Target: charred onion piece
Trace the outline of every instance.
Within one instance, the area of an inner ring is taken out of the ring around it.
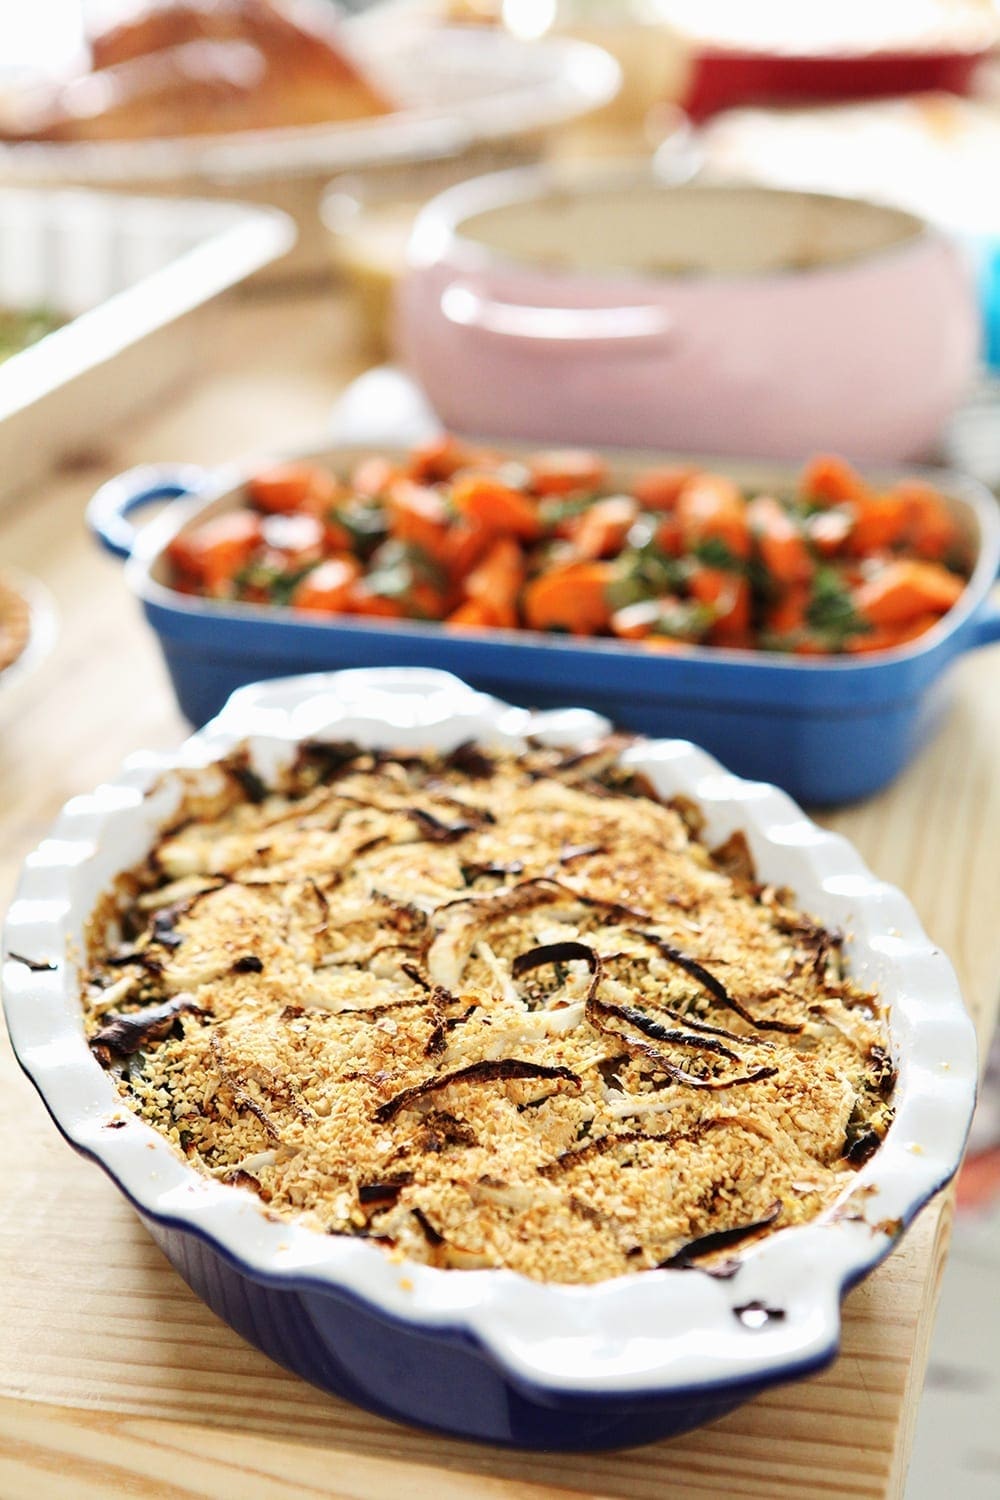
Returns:
[[[496,768],[495,763],[474,741],[468,741],[459,745],[444,758],[446,765],[473,779],[487,779],[493,776]]]
[[[775,1223],[782,1210],[781,1200],[776,1200],[762,1218],[756,1221],[729,1229],[709,1232],[688,1242],[672,1255],[660,1263],[658,1268],[689,1269],[694,1267],[696,1262],[703,1257],[738,1244]]]
[[[56,963],[43,960],[35,960],[10,950],[8,955],[12,960],[21,964],[34,973],[49,972],[55,972],[58,966]]]
[[[486,1082],[495,1080],[540,1079],[564,1080],[580,1087],[581,1079],[566,1067],[537,1064],[522,1059],[499,1059],[479,1061],[449,1073],[438,1075],[402,1091],[376,1109],[373,1117],[377,1123],[384,1123],[391,1119],[400,1111],[420,1099],[457,1082]]]
[[[169,1034],[180,1015],[186,1013],[203,1017],[209,1014],[190,999],[178,996],[163,1003],[130,1013],[112,1013],[90,1038],[90,1047],[105,1067],[113,1056],[128,1057],[151,1043],[162,1040]]]
[[[769,1030],[792,1034],[801,1032],[803,1024],[771,1019],[759,1019],[754,1017],[739,1000],[731,996],[721,981],[692,956],[656,935],[645,931],[633,929],[631,934],[653,945],[662,956],[692,976],[720,1003],[736,1013],[748,1024],[759,1030]]]
[[[586,961],[592,973],[596,973],[599,966],[599,958],[594,949],[588,945],[578,941],[568,940],[536,947],[516,956],[512,963],[512,974],[515,979],[537,967],[552,963],[580,960]]]
[[[773,1067],[756,1068],[747,1074],[724,1078],[703,1078],[690,1073],[671,1062],[662,1053],[643,1038],[648,1035],[655,1039],[695,1046],[714,1051],[722,1046],[706,1039],[702,1042],[696,1037],[670,1031],[630,1006],[622,1006],[600,1000],[596,992],[601,976],[598,970],[585,1003],[587,1018],[596,1029],[616,1037],[628,1048],[646,1057],[677,1083],[697,1089],[722,1090],[752,1083],[774,1076],[778,1070]],[[623,1022],[627,1026],[633,1026],[643,1035],[638,1038],[607,1024],[609,1018]],[[722,1054],[736,1061],[742,1060],[728,1049],[722,1049]]]
[[[424,838],[431,842],[440,843],[453,842],[474,831],[475,825],[470,822],[460,820],[450,824],[423,809],[414,807],[406,809],[407,816],[415,820]]]
[[[390,1204],[395,1202],[403,1188],[411,1184],[413,1180],[413,1174],[408,1172],[393,1178],[359,1185],[358,1190],[359,1203],[363,1205],[380,1204]]]

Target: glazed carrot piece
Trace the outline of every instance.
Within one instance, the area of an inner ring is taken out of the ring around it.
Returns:
[[[613,564],[600,561],[570,563],[542,574],[527,585],[524,595],[524,611],[528,627],[539,630],[561,629],[576,635],[592,635],[606,629],[612,616],[606,593],[614,575]]]
[[[836,504],[846,501],[864,498],[869,492],[868,487],[854,468],[845,460],[833,455],[818,455],[809,462],[801,473],[798,486],[798,493],[815,502],[826,504]]]
[[[381,456],[373,455],[359,461],[352,470],[350,484],[355,493],[371,498],[380,498],[388,489],[391,483],[402,476],[402,470]]]
[[[852,654],[864,654],[876,651],[890,649],[916,639],[939,622],[941,615],[934,613],[926,613],[903,625],[881,627],[867,633],[853,636],[845,644],[844,650]]]
[[[328,559],[320,564],[304,577],[292,593],[291,602],[294,607],[303,611],[327,614],[344,612],[349,608],[352,595],[352,587],[360,573],[360,566],[354,558],[347,555]]]
[[[598,456],[586,450],[564,449],[533,454],[528,461],[533,490],[539,495],[564,495],[581,490],[585,491],[598,489],[606,476],[606,466]]]
[[[376,593],[366,587],[365,580],[362,576],[348,586],[344,607],[345,612],[355,615],[390,618],[404,618],[407,612],[399,600]]]
[[[767,610],[767,625],[769,630],[780,635],[789,635],[804,629],[806,622],[806,614],[810,597],[810,589],[807,583],[799,583],[786,590],[783,595]]]
[[[743,645],[749,642],[752,598],[749,583],[746,578],[725,570],[701,566],[693,571],[688,581],[689,591],[694,598],[712,607],[715,612],[715,619],[708,637],[716,644],[731,645]]]
[[[451,435],[445,433],[416,446],[411,451],[408,466],[409,477],[423,484],[450,480],[453,475],[473,461],[475,454]]]
[[[965,588],[965,581],[938,564],[918,560],[900,559],[889,563],[873,578],[861,584],[855,591],[854,599],[857,612],[864,619],[877,626],[893,627],[907,624],[924,614],[943,614],[957,602]]]
[[[736,559],[743,559],[749,556],[751,545],[746,503],[738,487],[726,477],[706,473],[696,476],[683,487],[677,502],[677,515],[685,544],[693,550],[707,541],[714,540],[723,544]]]
[[[853,555],[862,557],[888,550],[903,539],[907,523],[907,513],[905,503],[897,494],[870,494],[853,502],[856,519],[849,539],[848,548]]]
[[[856,520],[853,510],[845,506],[839,506],[815,513],[806,520],[806,532],[811,543],[823,557],[835,557],[842,551],[856,524]]]
[[[531,541],[539,536],[542,529],[536,502],[524,493],[507,485],[487,474],[467,474],[460,477],[452,487],[452,500],[459,513],[496,534],[509,534]]]
[[[582,558],[593,559],[616,555],[622,548],[639,511],[638,503],[631,496],[613,496],[597,501],[584,512],[573,532],[574,551]]]
[[[812,576],[814,569],[813,562],[799,527],[778,500],[768,495],[754,497],[747,507],[748,520],[763,564],[772,578],[782,585],[791,585],[805,582]]]
[[[262,539],[261,518],[248,511],[237,511],[213,518],[189,533],[182,534],[174,539],[167,549],[170,560],[180,571],[201,584],[208,593],[216,594],[224,590],[238,571],[250,558]]]
[[[289,562],[303,562],[313,556],[318,562],[324,550],[326,535],[324,524],[318,517],[306,514],[291,514],[275,513],[265,518],[261,527],[262,539],[267,548],[279,553]]]
[[[517,543],[511,537],[501,537],[495,541],[489,551],[465,579],[464,588],[467,599],[485,605],[494,617],[492,623],[513,629],[518,623],[517,599],[524,581],[525,567],[523,555]]]
[[[902,481],[891,491],[902,503],[905,514],[905,533],[907,544],[919,557],[929,560],[940,560],[960,542],[960,532],[956,521],[939,492],[931,485],[918,479]]]
[[[479,599],[470,599],[465,601],[447,616],[444,623],[447,627],[470,629],[495,628],[503,622],[496,618],[495,613],[486,601]]]
[[[435,560],[446,563],[450,517],[448,508],[443,496],[438,490],[404,478],[392,481],[386,495],[391,534],[400,540],[415,544]]]
[[[463,516],[452,521],[447,533],[444,551],[444,562],[453,580],[460,582],[487,552],[495,539],[495,533],[477,521]]]
[[[640,473],[629,487],[642,508],[652,510],[674,510],[683,489],[699,472],[690,466],[661,466]]]
[[[662,609],[662,601],[657,599],[639,601],[615,611],[611,617],[610,624],[613,633],[621,639],[640,640],[650,636],[661,615]]]
[[[277,513],[290,513],[303,510],[318,514],[332,507],[343,493],[342,487],[330,473],[316,465],[301,463],[288,463],[274,466],[259,473],[249,480],[247,488],[252,502],[261,510]]]

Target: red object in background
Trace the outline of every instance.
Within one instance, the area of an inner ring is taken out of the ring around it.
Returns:
[[[975,69],[990,54],[987,46],[970,50],[875,52],[852,55],[783,55],[713,47],[702,50],[696,59],[684,108],[693,120],[699,120],[736,106],[789,105],[907,94],[927,90],[940,90],[957,94],[971,93]]]

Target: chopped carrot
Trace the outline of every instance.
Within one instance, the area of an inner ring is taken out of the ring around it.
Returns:
[[[291,600],[293,607],[304,611],[320,613],[341,613],[350,607],[352,586],[360,573],[360,566],[355,559],[348,555],[329,559],[320,564],[304,577],[293,592]]]
[[[408,467],[409,476],[420,483],[430,483],[449,480],[461,469],[467,466],[473,459],[474,454],[451,435],[445,433],[416,446],[411,452]]]
[[[869,495],[869,488],[854,468],[844,459],[831,455],[819,455],[811,460],[803,470],[799,480],[798,490],[801,495],[815,502],[827,504],[836,504],[849,500],[857,500]]]
[[[350,485],[355,493],[374,499],[379,498],[386,492],[393,481],[402,476],[402,470],[381,456],[373,455],[359,461],[352,470]]]
[[[313,557],[318,561],[322,554],[326,540],[325,524],[317,517],[307,514],[292,514],[274,513],[265,519],[261,528],[263,542],[270,549],[280,554],[287,560],[301,563]]]
[[[904,626],[924,614],[943,614],[957,602],[965,589],[965,581],[936,563],[900,558],[889,563],[873,578],[860,585],[854,595],[855,608],[861,617],[876,626]]]
[[[658,523],[654,539],[657,547],[664,553],[670,556],[680,556],[684,549],[683,536],[680,521],[675,513],[664,515],[662,520]]]
[[[511,534],[531,541],[540,535],[542,528],[536,503],[531,497],[487,474],[468,474],[460,477],[452,487],[452,500],[457,510],[468,519],[476,521],[496,534]]]
[[[697,470],[690,466],[673,465],[654,468],[640,473],[632,483],[631,490],[640,505],[648,510],[674,510],[683,488],[697,475]]]
[[[620,638],[633,640],[644,639],[651,634],[660,617],[662,610],[662,601],[658,599],[649,599],[630,604],[614,612],[610,621],[611,628],[614,634]]]
[[[833,557],[838,555],[844,547],[854,528],[856,519],[853,510],[845,506],[836,506],[813,514],[806,520],[806,532],[810,542],[823,557]]]
[[[582,514],[573,533],[574,550],[579,557],[591,559],[616,555],[622,548],[639,511],[637,500],[621,494],[597,501]]]
[[[916,639],[939,622],[941,615],[929,612],[918,616],[906,624],[879,627],[870,632],[857,634],[848,639],[844,647],[845,651],[852,654],[867,654],[877,651],[891,649]]]
[[[247,562],[260,542],[262,533],[260,517],[248,511],[236,511],[215,517],[192,531],[178,536],[168,546],[168,555],[174,566],[194,580],[200,582],[208,593],[217,594],[224,591],[235,575]]]
[[[774,580],[784,585],[790,585],[805,582],[813,575],[814,567],[800,529],[786,509],[773,496],[761,495],[754,498],[747,507],[748,519],[763,565]]]
[[[512,628],[518,624],[517,599],[524,580],[525,568],[523,555],[517,543],[511,537],[500,537],[474,569],[466,576],[464,587],[467,598],[487,605],[494,616],[494,624]]]
[[[452,578],[460,582],[489,549],[495,539],[495,533],[474,519],[460,517],[451,523],[446,538],[444,560]]]
[[[444,622],[447,627],[471,629],[494,628],[503,623],[496,618],[495,613],[486,601],[479,599],[467,599],[447,616]]]
[[[888,550],[903,539],[907,523],[907,511],[904,502],[896,493],[883,494],[870,494],[857,500],[852,504],[857,518],[850,535],[848,546],[853,555],[862,557]]]
[[[586,450],[566,449],[533,454],[528,463],[534,491],[540,495],[562,495],[582,490],[595,491],[604,481],[606,468],[602,460],[595,454]]]
[[[364,578],[358,578],[349,587],[344,607],[347,613],[366,616],[402,619],[406,614],[406,610],[399,600],[376,593],[367,587]]]
[[[685,544],[693,549],[706,542],[714,540],[723,544],[735,559],[744,559],[749,556],[751,545],[746,503],[740,491],[733,481],[722,476],[705,473],[695,477],[683,487],[677,502],[677,514]]]
[[[749,641],[752,601],[749,583],[746,578],[721,569],[700,566],[693,571],[688,581],[689,592],[700,602],[710,605],[715,612],[715,619],[709,633],[710,640],[719,645],[743,645]]]
[[[601,561],[572,563],[543,573],[526,586],[524,598],[524,611],[528,627],[539,630],[562,629],[576,635],[595,634],[607,628],[612,614],[606,593],[614,575],[613,564]]]
[[[807,583],[799,583],[786,590],[769,608],[766,615],[768,629],[778,635],[790,635],[803,629],[806,623],[806,614],[810,597],[810,590]]]
[[[403,478],[392,482],[386,494],[391,534],[400,540],[415,544],[431,557],[440,562],[446,563],[450,517],[447,505],[439,490]]]
[[[960,532],[956,521],[939,492],[931,485],[917,478],[896,484],[892,492],[903,504],[905,515],[905,533],[907,544],[919,557],[930,560],[940,560],[960,543]]]
[[[255,475],[248,483],[250,498],[259,509],[269,512],[286,513],[307,510],[313,514],[321,514],[332,507],[345,491],[332,474],[316,465],[303,463],[288,463],[274,466]]]

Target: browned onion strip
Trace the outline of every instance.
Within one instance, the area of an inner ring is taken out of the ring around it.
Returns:
[[[190,999],[178,996],[162,1003],[131,1013],[115,1013],[110,1015],[91,1037],[90,1046],[100,1061],[107,1067],[113,1056],[128,1057],[151,1043],[160,1041],[167,1037],[181,1014],[187,1013],[202,1017],[209,1014]]]
[[[777,1199],[760,1220],[725,1230],[713,1231],[692,1239],[672,1255],[660,1263],[658,1268],[690,1269],[694,1267],[696,1260],[717,1251],[732,1247],[759,1232],[770,1227],[782,1213],[782,1203]]]
[[[801,1032],[803,1024],[782,1021],[777,1019],[759,1019],[753,1016],[740,1001],[731,995],[721,981],[692,956],[656,935],[645,931],[633,929],[631,934],[653,945],[662,956],[692,976],[720,1003],[736,1013],[748,1024],[759,1030],[770,1030],[793,1034]]]
[[[552,963],[581,960],[586,961],[592,974],[596,972],[599,964],[599,958],[594,949],[588,945],[578,941],[567,940],[535,947],[515,957],[511,967],[513,978],[518,978],[537,967]]]
[[[400,1111],[418,1100],[458,1082],[482,1082],[498,1080],[531,1079],[565,1080],[579,1087],[581,1083],[580,1077],[566,1067],[537,1064],[521,1059],[481,1060],[449,1073],[438,1075],[402,1091],[376,1109],[373,1118],[378,1123],[384,1123],[391,1119]]]
[[[618,1039],[630,1050],[648,1058],[657,1068],[678,1083],[688,1087],[711,1090],[722,1090],[751,1083],[775,1076],[777,1068],[758,1068],[747,1074],[722,1079],[698,1077],[670,1062],[659,1050],[643,1039],[608,1024],[609,1017],[629,1025],[636,1025],[631,1016],[642,1016],[629,1007],[621,1007],[598,999],[593,984],[587,1002],[587,1018],[595,1028]],[[643,1016],[643,1027],[637,1027],[640,1031],[655,1024]],[[696,1038],[691,1038],[692,1043],[698,1045]]]
[[[609,1006],[604,1002],[597,1001],[602,1008],[609,1010],[653,1040],[676,1045],[690,1047],[709,1052],[734,1062],[742,1061],[740,1055],[713,1037],[696,1035],[664,1026],[635,1007],[624,1005]]]

